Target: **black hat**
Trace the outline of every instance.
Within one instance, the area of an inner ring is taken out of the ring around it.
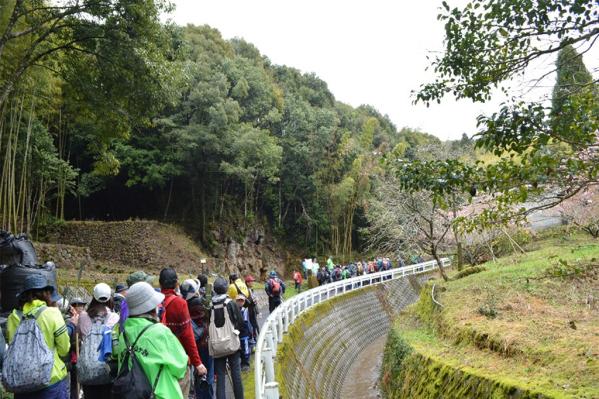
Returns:
[[[159,282],[162,287],[171,287],[175,285],[176,285],[178,279],[176,271],[172,268],[171,267],[167,267],[167,268],[162,269],[159,276]]]
[[[21,292],[17,295],[19,296],[23,294],[28,291],[35,290],[39,290],[50,289],[53,294],[55,292],[55,288],[48,281],[46,277],[41,274],[36,273],[30,275],[25,278]]]
[[[215,293],[221,295],[226,293],[228,288],[228,284],[224,278],[220,277],[219,277],[214,281],[213,286],[213,288]]]
[[[128,289],[127,285],[123,283],[117,283],[115,287],[115,293],[120,293]]]

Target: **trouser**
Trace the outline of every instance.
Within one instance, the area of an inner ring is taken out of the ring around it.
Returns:
[[[69,383],[68,378],[64,378],[64,379],[42,390],[34,392],[19,394],[14,394],[14,399],[68,399],[68,387]]]
[[[276,307],[278,307],[281,303],[282,302],[280,296],[272,296],[274,297],[269,297],[269,312],[271,312],[272,313]]]
[[[104,385],[86,385],[82,386],[84,394],[84,399],[103,399],[110,398],[111,396],[112,384],[106,384]]]
[[[300,283],[296,281],[295,284],[295,288],[298,293],[301,291],[301,283]]]
[[[254,339],[256,339],[259,333],[259,324],[257,320],[257,313],[256,306],[250,306],[249,309],[249,318],[250,324],[252,328],[252,335]]]
[[[236,352],[228,356],[220,358],[215,358],[214,361],[215,372],[217,376],[217,382],[216,399],[226,399],[226,380],[227,376],[226,365],[228,361],[230,370],[233,390],[235,399],[243,399],[244,397],[241,375],[240,356],[239,352]]]
[[[240,340],[240,347],[241,365],[249,367],[250,365],[250,354],[249,337],[241,337]]]
[[[195,390],[195,399],[214,399],[214,360],[209,354],[208,347],[199,347],[199,353],[203,363],[207,370],[205,382],[199,377],[195,376],[194,384]]]
[[[69,374],[70,383],[70,387],[69,392],[70,399],[79,399],[79,386],[77,381],[77,377],[76,368],[74,364]]]

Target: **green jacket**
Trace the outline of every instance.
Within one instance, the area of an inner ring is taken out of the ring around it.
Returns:
[[[178,381],[185,376],[188,364],[188,357],[179,341],[169,328],[162,324],[144,317],[129,317],[125,322],[124,329],[131,345],[136,340],[138,335],[144,327],[151,323],[157,324],[148,329],[136,344],[136,355],[149,381],[153,385],[161,365],[163,368],[155,392],[156,398],[169,399],[184,399]],[[126,347],[123,336],[121,333],[115,353],[118,358],[120,372]]]
[[[326,264],[329,271],[333,271],[332,270],[334,267],[335,266],[333,260],[332,262],[332,258],[329,257]]]
[[[65,323],[59,308],[49,307],[41,313],[36,322],[37,322],[45,339],[48,348],[54,352],[54,363],[51,374],[50,386],[64,379],[67,375],[67,370],[65,365],[61,358],[66,356],[69,352],[70,346],[70,341]],[[7,333],[9,345],[13,341],[17,328],[20,323],[20,319],[15,310],[9,316],[7,322]],[[45,302],[37,299],[23,305],[23,315],[33,314],[42,306],[47,306]]]

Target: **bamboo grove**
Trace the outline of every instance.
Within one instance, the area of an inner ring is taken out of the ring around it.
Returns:
[[[182,224],[209,248],[219,235],[235,236],[258,222],[286,240],[309,248],[316,254],[332,254],[347,257],[361,245],[360,229],[366,222],[365,212],[376,176],[381,175],[380,159],[398,145],[408,148],[414,140],[439,141],[430,136],[407,129],[398,132],[390,120],[369,106],[352,107],[337,101],[321,79],[290,67],[276,65],[243,39],[224,40],[218,31],[207,26],[181,27],[160,22],[160,16],[170,10],[170,3],[157,0],[66,0],[57,5],[47,0],[10,0],[0,13],[0,228],[40,235],[51,225],[65,219],[101,219],[152,218]]]

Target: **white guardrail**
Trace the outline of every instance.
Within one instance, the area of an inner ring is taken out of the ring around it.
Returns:
[[[303,292],[285,301],[272,312],[262,326],[256,345],[255,356],[255,399],[279,399],[279,384],[275,379],[275,363],[277,351],[277,345],[283,341],[283,336],[298,316],[313,306],[338,295],[364,287],[382,283],[394,279],[425,273],[437,269],[436,261],[430,261],[389,270],[355,277],[323,285]],[[444,267],[451,266],[451,260],[445,257],[442,261]]]

